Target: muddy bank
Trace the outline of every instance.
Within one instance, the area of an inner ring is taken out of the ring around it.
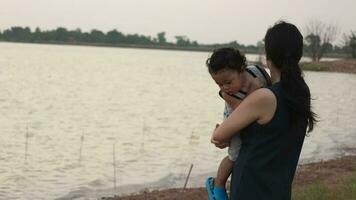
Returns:
[[[356,59],[344,59],[340,60],[332,61],[312,62],[305,62],[300,64],[303,69],[303,70],[318,71],[338,72],[345,73],[356,73]]]
[[[293,185],[293,190],[297,191],[301,188],[307,185],[315,183],[323,183],[329,187],[333,187],[339,183],[352,175],[356,174],[356,156],[346,156],[338,159],[307,164],[299,166],[297,170]],[[133,195],[122,197],[104,197],[100,200],[176,200],[180,199],[189,200],[206,200],[208,197],[205,188],[189,188],[184,191],[181,189],[170,189],[164,190],[146,191],[140,194]]]

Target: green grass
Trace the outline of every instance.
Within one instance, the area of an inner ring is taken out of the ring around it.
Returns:
[[[292,200],[356,200],[356,174],[354,174],[354,175],[347,179],[339,183],[334,187],[328,187],[327,185],[320,183],[318,183],[307,185],[297,189],[297,190],[293,191]]]
[[[294,192],[292,196],[292,200],[326,200],[327,196],[328,188],[324,185],[318,183],[316,184],[310,185],[303,187],[300,191]]]
[[[329,71],[329,68],[327,63],[320,62],[316,63],[318,62],[309,62],[307,63],[301,63],[300,65],[303,70],[316,71]]]
[[[338,187],[335,194],[334,195],[336,200],[356,200],[356,175],[354,175],[351,179]]]

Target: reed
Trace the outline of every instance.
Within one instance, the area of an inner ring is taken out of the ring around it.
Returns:
[[[113,145],[113,178],[114,190],[116,193],[116,182],[117,178],[116,175],[117,177],[116,172],[116,155],[115,151],[116,147],[115,146],[115,142]]]
[[[183,191],[184,193],[189,179],[190,177],[191,172],[193,167],[193,164],[191,164],[189,170],[188,174],[186,178],[185,183],[183,187]]]
[[[142,155],[142,159],[144,163],[146,163],[145,146],[145,140],[146,134],[146,130],[148,130],[147,126],[146,125],[146,120],[144,117],[143,121],[142,132],[141,142],[141,146],[140,151]],[[143,196],[145,200],[147,199],[148,188],[144,188],[144,196]],[[144,164],[144,176],[147,176],[146,173],[147,175],[147,166],[148,165]],[[145,177],[146,180],[147,177]]]
[[[144,118],[143,123],[142,131],[141,144],[141,150],[143,153],[145,146],[145,135],[147,128],[146,124],[146,120]]]
[[[82,150],[84,139],[84,131],[82,131],[82,135],[80,139],[80,143],[79,156],[79,162],[81,162],[82,158]]]
[[[25,141],[25,161],[27,161],[28,153],[28,141],[29,137],[28,124],[26,126]]]

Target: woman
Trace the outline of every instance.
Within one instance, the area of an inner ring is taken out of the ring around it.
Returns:
[[[310,104],[310,91],[302,76],[301,70],[298,64],[302,56],[303,50],[303,38],[300,32],[294,25],[284,22],[279,22],[267,31],[265,38],[265,48],[267,61],[267,65],[271,72],[272,86],[257,90],[248,96],[219,127],[215,128],[212,138],[212,142],[218,147],[224,146],[235,134],[241,134],[242,144],[240,151],[239,156],[234,164],[231,182],[231,200],[282,200],[291,199],[291,186],[306,132],[312,131],[315,121],[315,114],[312,112]]]
[[[213,54],[207,59],[206,63],[209,72],[214,82],[221,88],[219,93],[226,101],[224,112],[224,120],[228,117],[235,108],[229,106],[229,101],[226,99],[231,99],[234,106],[235,106],[247,96],[257,89],[271,85],[271,81],[267,72],[262,68],[256,65],[246,65],[246,57],[237,49],[231,48],[222,48],[214,50]],[[228,198],[225,188],[226,183],[231,174],[233,168],[233,164],[238,156],[241,145],[240,135],[236,134],[230,141],[228,151],[228,156],[222,159],[218,168],[216,178],[210,177],[206,180],[206,188],[208,193],[209,199],[220,200],[227,200]]]

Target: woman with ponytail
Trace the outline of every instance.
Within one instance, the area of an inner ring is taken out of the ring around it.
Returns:
[[[265,36],[265,46],[267,65],[271,72],[272,86],[256,90],[248,96],[241,103],[222,124],[215,129],[211,141],[218,147],[227,142],[236,134],[240,134],[242,143],[239,155],[234,164],[231,181],[230,200],[290,200],[292,183],[306,133],[312,131],[315,123],[315,115],[311,109],[311,101],[309,89],[303,78],[299,63],[303,53],[303,37],[295,25],[284,22],[280,22],[269,28]]]

